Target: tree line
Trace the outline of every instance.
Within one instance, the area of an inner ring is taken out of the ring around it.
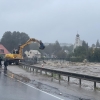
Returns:
[[[38,47],[37,43],[34,43],[30,44],[30,49],[36,49],[40,51],[45,58],[67,58],[67,57],[71,52],[72,54],[73,49],[73,45],[69,46],[60,46],[60,43],[57,41],[54,42],[56,43],[51,43],[48,45],[46,47],[43,51],[38,49]]]
[[[86,41],[83,41],[82,46],[80,46],[75,49],[73,54],[72,55],[74,60],[77,61],[84,61],[82,60],[86,59],[90,62],[100,62],[100,44],[98,40],[97,40],[96,44],[92,44],[92,45],[90,48],[88,45],[88,43],[84,42]],[[78,60],[78,58],[79,58],[79,59]]]
[[[6,47],[6,48],[9,52],[13,52],[12,51],[14,48],[17,49],[19,45],[25,43],[29,38],[28,34],[27,34],[23,32],[17,32],[15,31],[13,32],[8,31],[4,33],[1,39],[0,43],[5,47]],[[29,47],[26,48],[29,49]]]
[[[43,51],[41,50],[39,50],[39,45],[36,43],[32,43],[24,48],[24,52],[26,49],[27,51],[31,49],[38,50],[43,54],[41,55],[48,57],[46,56],[51,57],[53,54],[54,57],[59,58],[66,58],[68,55],[68,52],[70,53],[71,51],[72,53],[73,47],[74,46],[65,46],[61,47],[59,42],[57,41],[54,42],[56,43],[50,44],[47,46],[46,47]],[[23,32],[13,31],[15,32],[8,31],[4,33],[1,39],[0,43],[6,47],[6,49],[10,52],[12,52],[13,49],[17,49],[20,44],[24,44],[27,40],[29,40],[30,37],[28,36],[29,35]],[[69,51],[67,52],[65,50]]]
[[[56,43],[50,43],[49,46],[48,44],[44,50],[40,50],[39,49],[39,45],[36,43],[32,43],[29,45],[25,47],[23,51],[27,50],[27,51],[31,49],[36,50],[38,50],[40,51],[43,57],[45,56],[45,57],[49,58],[53,57],[51,58],[67,58],[71,61],[84,61],[82,60],[86,59],[91,62],[100,62],[100,44],[98,39],[96,43],[97,44],[92,44],[91,48],[90,46],[89,48],[88,43],[85,42],[87,41],[83,41],[82,44],[82,46],[77,47],[74,49],[74,53],[73,50],[73,45],[69,46],[61,46],[59,42],[57,41],[54,42]],[[29,40],[30,37],[28,36],[29,35],[23,32],[17,32],[15,31],[13,32],[8,31],[4,33],[1,39],[0,43],[6,47],[9,52],[13,52],[11,51],[15,48],[16,50],[20,44],[24,44],[27,40]]]

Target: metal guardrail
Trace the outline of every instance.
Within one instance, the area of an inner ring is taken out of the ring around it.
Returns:
[[[34,69],[38,70],[36,71],[36,73],[39,69],[42,74],[42,70],[43,71],[47,72],[45,73],[50,72],[52,77],[53,77],[53,74],[58,74],[59,78],[59,82],[60,84],[61,75],[66,76],[68,76],[68,83],[70,79],[70,77],[71,77],[79,79],[79,84],[81,87],[81,81],[82,79],[85,80],[94,82],[94,89],[96,89],[96,83],[100,83],[100,77],[91,76],[87,75],[80,74],[68,72],[58,70],[41,67],[38,67],[30,65],[23,63],[21,63],[19,64],[24,66],[21,66],[27,69],[31,69],[32,68],[34,72]]]

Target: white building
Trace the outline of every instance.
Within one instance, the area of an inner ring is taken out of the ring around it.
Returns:
[[[36,58],[41,58],[41,53],[37,50],[31,50],[29,51],[25,51],[26,56],[29,58],[38,57]]]
[[[78,33],[76,36],[76,37],[74,45],[74,49],[79,46],[82,46],[82,40],[80,40],[80,37]]]

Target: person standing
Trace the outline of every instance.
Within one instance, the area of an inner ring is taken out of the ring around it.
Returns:
[[[6,58],[4,61],[4,70],[7,70],[8,62]]]
[[[0,68],[2,68],[2,58],[0,56]]]

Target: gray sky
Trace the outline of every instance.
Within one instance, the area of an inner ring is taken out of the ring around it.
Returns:
[[[43,41],[44,42],[55,42],[57,39],[59,42],[70,43],[74,43],[76,34],[77,34],[77,30],[80,35],[81,40],[84,40],[90,44],[94,43],[98,40],[96,39],[100,39],[100,0],[0,0],[0,39],[4,33],[4,32],[9,31],[13,32],[14,31],[24,32],[28,34],[29,34],[30,37],[36,38]]]

